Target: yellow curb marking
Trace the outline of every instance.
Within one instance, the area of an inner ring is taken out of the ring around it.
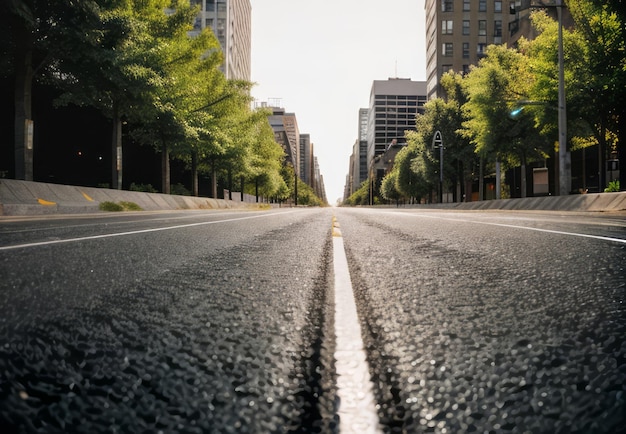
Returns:
[[[39,204],[46,206],[50,206],[55,205],[57,204],[54,202],[48,201],[40,198],[36,199],[38,200]]]
[[[88,195],[85,193],[81,191],[82,195],[84,196],[86,200],[90,201],[94,201],[94,199],[93,199]]]

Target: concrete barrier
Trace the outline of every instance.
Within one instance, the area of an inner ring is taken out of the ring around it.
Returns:
[[[242,209],[253,209],[258,208],[258,204],[245,203],[218,199],[140,192],[44,183],[6,179],[0,179],[0,215],[8,216],[29,215],[90,213],[102,212],[99,208],[100,203],[108,201],[118,203],[123,201],[135,203],[144,210],[168,210],[229,209],[233,208]]]
[[[550,196],[492,200],[458,203],[424,204],[404,206],[409,208],[473,210],[501,210],[524,211],[557,211],[580,212],[615,212],[626,213],[626,192],[582,194],[563,196]]]
[[[245,209],[257,209],[259,204],[228,200],[163,194],[44,183],[5,179],[0,179],[0,215],[8,216],[58,214],[93,213],[101,212],[99,208],[100,203],[108,201],[118,203],[123,201],[136,203],[144,210]],[[439,208],[465,210],[526,210],[549,211],[594,212],[626,211],[626,192],[617,192],[559,196],[549,196],[518,199],[506,199],[459,203],[451,203],[410,206],[417,208]]]

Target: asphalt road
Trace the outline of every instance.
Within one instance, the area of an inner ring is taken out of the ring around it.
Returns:
[[[146,213],[0,220],[0,432],[206,432],[211,433],[338,432],[340,407],[336,365],[335,308],[332,216],[336,217],[342,238],[373,385],[380,432],[554,432],[614,433],[626,426],[626,306],[626,219],[620,216],[587,214],[466,212],[342,209]]]

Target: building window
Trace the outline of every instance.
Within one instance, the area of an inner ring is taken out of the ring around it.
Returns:
[[[470,46],[469,42],[464,42],[462,46],[463,51],[462,56],[463,54],[463,58],[469,58],[470,56]]]
[[[464,75],[469,73],[470,71],[470,65],[466,64],[463,64],[462,69],[463,76]]]
[[[487,0],[479,0],[479,12],[486,12],[487,8]]]
[[[478,35],[481,36],[486,36],[487,34],[487,24],[486,20],[479,20],[478,23]]]
[[[502,35],[502,22],[501,20],[498,20],[494,21],[494,36],[497,37],[501,37]]]
[[[448,64],[444,65],[442,65],[442,74],[444,74],[451,70],[452,70],[452,65]]]
[[[443,20],[442,23],[442,34],[453,34],[453,20]]]
[[[500,0],[495,0],[494,3],[494,12],[497,13],[501,13],[502,11],[502,1]]]
[[[442,12],[453,12],[453,0],[442,0],[441,2],[442,8]]]
[[[502,21],[498,20],[494,21],[494,38],[493,43],[496,44],[502,44]]]
[[[471,0],[463,0],[463,11],[468,11],[472,10],[470,8],[471,4]]]
[[[442,52],[443,56],[448,57],[454,56],[453,55],[453,43],[443,43],[442,46]]]
[[[462,34],[465,35],[470,35],[470,21],[468,20],[463,20],[463,25]]]
[[[487,45],[486,43],[479,43],[477,46],[477,53],[478,57],[483,57],[485,56],[485,52]]]

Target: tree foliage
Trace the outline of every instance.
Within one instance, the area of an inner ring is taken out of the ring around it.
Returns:
[[[227,80],[220,70],[223,58],[218,41],[209,28],[191,38],[189,31],[198,11],[186,0],[77,0],[70,3],[41,0],[9,0],[1,5],[0,32],[6,41],[0,57],[4,75],[15,77],[16,111],[15,149],[24,150],[24,119],[31,119],[31,87],[34,80],[49,83],[61,92],[56,104],[95,108],[112,121],[112,186],[122,188],[122,124],[126,125],[124,139],[132,139],[131,144],[149,146],[162,155],[162,191],[169,192],[169,164],[171,157],[187,163],[192,172],[193,193],[197,194],[198,172],[213,174],[213,195],[216,196],[216,177],[239,180],[249,190],[276,197],[290,194],[283,174],[284,151],[275,141],[265,112],[250,109],[252,83],[239,80]],[[19,176],[24,177],[23,166],[28,164],[23,153],[16,153],[16,166],[20,166]]]

